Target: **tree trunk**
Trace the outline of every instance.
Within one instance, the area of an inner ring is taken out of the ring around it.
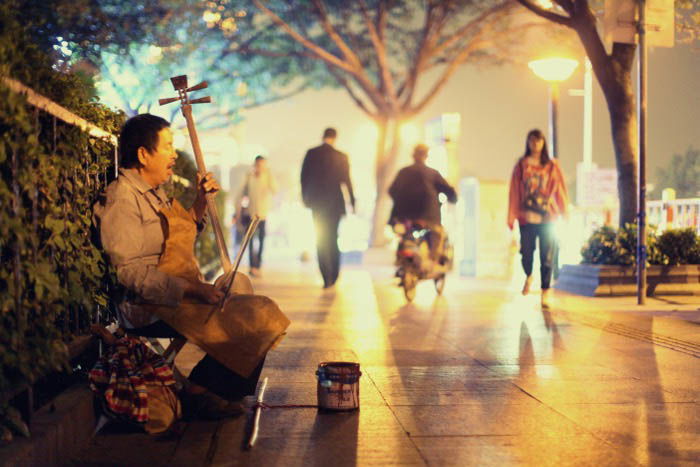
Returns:
[[[637,211],[638,181],[637,174],[638,147],[637,134],[637,122],[635,110],[635,98],[633,92],[631,78],[631,70],[618,69],[609,75],[611,79],[600,83],[606,99],[610,117],[612,136],[618,174],[619,218],[619,226],[622,227],[626,224],[635,222]]]
[[[396,159],[400,148],[400,135],[399,128],[401,123],[399,119],[384,118],[377,121],[379,129],[377,147],[375,176],[376,180],[376,196],[375,207],[372,219],[372,226],[370,240],[371,247],[383,246],[388,242],[384,234],[391,210],[391,201],[388,195],[388,190],[394,176]]]
[[[597,31],[595,16],[589,10],[580,10],[583,12],[573,25],[583,45],[590,60],[596,77],[605,97],[609,113],[618,175],[619,223],[621,227],[636,220],[637,208],[637,164],[638,150],[635,99],[632,86],[632,74],[636,45],[630,44],[614,43],[612,53],[608,55]]]

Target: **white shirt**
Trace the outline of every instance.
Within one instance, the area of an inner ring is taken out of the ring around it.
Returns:
[[[258,215],[263,221],[266,218],[271,208],[273,195],[277,190],[277,185],[275,180],[269,170],[266,170],[257,176],[253,171],[247,175],[245,183],[236,201],[236,206],[237,210],[240,208],[242,199],[247,195],[249,201],[248,208],[249,214],[252,216]]]

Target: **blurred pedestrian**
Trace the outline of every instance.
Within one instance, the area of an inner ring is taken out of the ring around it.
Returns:
[[[551,298],[550,287],[555,252],[557,247],[553,224],[556,219],[567,214],[568,195],[564,176],[557,161],[549,157],[545,137],[539,129],[533,129],[527,134],[525,152],[516,163],[512,173],[509,196],[508,227],[512,230],[517,219],[519,225],[522,262],[522,266],[526,276],[522,291],[523,295],[527,295],[531,289],[534,250],[539,237],[541,289],[541,302],[543,307],[549,307]]]
[[[236,200],[240,217],[239,221],[243,228],[242,232],[246,231],[253,217],[258,216],[260,220],[256,231],[251,239],[248,248],[249,254],[250,276],[259,277],[261,273],[262,257],[266,230],[266,220],[272,204],[272,196],[277,192],[277,184],[268,167],[266,158],[259,154],[255,159],[253,169],[247,176],[243,187]]]
[[[345,185],[350,198],[353,213],[355,209],[355,200],[349,173],[349,164],[347,155],[337,150],[333,146],[338,135],[334,128],[327,128],[323,134],[323,141],[321,145],[308,150],[304,159],[301,174],[302,197],[305,206],[311,208],[317,233],[317,252],[319,268],[323,278],[324,288],[333,287],[338,278],[340,267],[340,253],[337,242],[338,238],[338,228],[340,220],[346,212],[344,198],[341,185]]]

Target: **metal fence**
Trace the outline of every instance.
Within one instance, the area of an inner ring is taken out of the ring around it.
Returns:
[[[661,230],[665,230],[671,228],[685,228],[690,227],[700,234],[700,198],[691,198],[687,199],[680,199],[665,201],[647,201],[647,212],[648,224],[657,226]]]

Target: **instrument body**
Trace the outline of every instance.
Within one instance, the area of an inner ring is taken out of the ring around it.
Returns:
[[[250,279],[244,274],[235,272],[234,268],[216,280],[223,286],[230,286],[229,293],[221,305],[204,303],[194,299],[185,298],[177,307],[148,304],[138,305],[149,313],[153,313],[222,364],[243,377],[249,377],[269,350],[281,341],[290,322],[273,300],[261,295],[254,295]],[[172,208],[160,210],[167,224],[167,233],[164,251],[159,261],[158,270],[167,274],[189,280],[198,280],[199,274],[193,249],[197,228],[188,213],[175,199]]]

